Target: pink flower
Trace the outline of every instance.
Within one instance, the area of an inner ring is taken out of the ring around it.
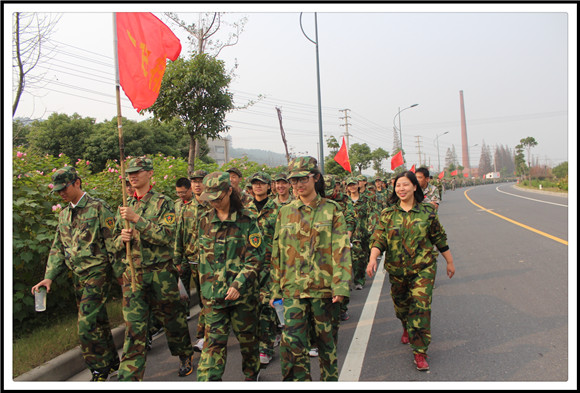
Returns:
[[[59,156],[60,157],[64,154],[62,153],[60,153]]]
[[[171,165],[167,168],[172,168],[174,166],[172,165]]]
[[[119,175],[119,179],[122,179],[122,175]]]
[[[49,184],[48,187],[51,189],[53,189],[54,185],[53,187],[53,184]]]
[[[87,166],[91,163],[87,160],[86,163]]]
[[[21,178],[21,174],[19,174],[17,178],[20,179]]]
[[[52,172],[54,172],[58,169],[55,168],[53,168]]]
[[[23,153],[19,151],[17,153],[17,158],[19,158],[23,157]]]
[[[168,176],[169,175],[165,175],[164,178],[166,180]]]
[[[63,207],[59,204],[55,205],[53,205],[52,208],[53,211],[56,211],[61,209]]]
[[[65,163],[64,165],[65,167],[69,165]]]

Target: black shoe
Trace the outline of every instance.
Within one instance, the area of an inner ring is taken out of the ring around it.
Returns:
[[[340,318],[343,321],[345,321],[349,319],[350,318],[348,312],[344,311],[346,312],[341,313]]]
[[[118,374],[118,370],[120,366],[120,362],[118,358],[112,365],[109,370],[109,377],[114,376]]]
[[[191,374],[193,370],[193,355],[189,356],[186,356],[180,355],[180,367],[178,372],[178,376],[183,377],[187,376]]]
[[[108,377],[108,373],[104,373],[94,370],[96,371],[92,371],[92,377],[91,381],[107,381]]]

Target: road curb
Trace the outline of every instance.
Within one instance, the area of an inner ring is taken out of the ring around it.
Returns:
[[[26,381],[65,381],[86,369],[86,364],[82,356],[80,345],[56,357],[33,369],[28,371],[13,379],[15,382]],[[125,328],[125,323],[111,330],[116,348],[118,349],[122,348],[124,342]],[[194,289],[191,294],[192,298],[198,292]],[[190,313],[195,306],[190,307]]]
[[[567,198],[568,197],[568,193],[562,193],[550,191],[546,191],[537,189],[538,190],[519,186],[520,185],[515,185],[513,186],[519,190],[526,191],[528,191],[534,193],[546,194],[551,195],[563,197]]]

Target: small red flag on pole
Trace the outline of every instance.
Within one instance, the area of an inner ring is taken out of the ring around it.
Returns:
[[[415,173],[415,165],[414,163],[410,170],[411,172]]]
[[[334,158],[335,161],[342,167],[347,171],[352,173],[351,167],[349,159],[348,150],[346,145],[344,135],[342,139],[342,144],[338,152]]]
[[[459,171],[455,170],[451,172],[451,176],[455,176],[459,173],[457,172]]]
[[[151,13],[145,12],[131,12],[129,13],[116,13],[116,23],[118,64],[120,84],[136,110],[140,111],[153,105],[158,97],[163,76],[165,71],[167,58],[173,61],[177,59],[181,51],[181,42],[170,29],[164,23]]]
[[[444,176],[444,171],[443,171],[438,175],[438,179],[442,179]]]
[[[469,177],[468,173],[464,173],[464,177],[467,177],[465,178]]]
[[[391,170],[393,170],[398,167],[402,165],[403,165],[404,161],[402,153],[402,151],[400,151],[392,157],[391,162]]]

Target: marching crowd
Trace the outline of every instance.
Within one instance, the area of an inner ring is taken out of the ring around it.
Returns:
[[[82,353],[94,381],[105,381],[116,372],[118,381],[142,381],[152,334],[164,328],[171,355],[179,357],[178,376],[188,376],[194,371],[193,352],[201,352],[196,371],[198,381],[221,381],[225,368],[228,336],[232,330],[239,343],[245,380],[258,381],[260,369],[271,361],[278,344],[283,381],[311,381],[310,357],[319,357],[322,381],[338,381],[337,340],[340,321],[349,320],[348,306],[351,289],[361,290],[376,271],[381,254],[388,273],[395,312],[402,325],[402,344],[410,344],[417,370],[429,370],[426,354],[430,341],[430,306],[439,252],[446,259],[449,278],[456,272],[446,236],[436,213],[442,193],[431,183],[427,168],[403,172],[388,180],[377,177],[370,183],[364,174],[343,180],[320,172],[315,158],[306,156],[291,160],[286,171],[272,176],[264,172],[254,173],[244,185],[241,171],[233,166],[225,172],[196,171],[176,182],[177,201],[154,190],[152,160],[144,157],[130,159],[126,165],[128,198],[115,213],[105,202],[82,191],[82,180],[73,167],[66,166],[52,174],[53,188],[69,206],[62,210],[43,280],[31,288],[33,293],[43,286],[49,291],[56,276],[69,268],[73,273],[78,309],[78,330]],[[126,325],[122,355],[119,359],[112,337],[105,305],[114,279],[122,286],[123,315]],[[188,330],[189,299],[181,294],[190,292],[191,281],[198,292],[200,311],[193,341]],[[283,303],[283,318],[278,319],[273,304],[277,299]]]

